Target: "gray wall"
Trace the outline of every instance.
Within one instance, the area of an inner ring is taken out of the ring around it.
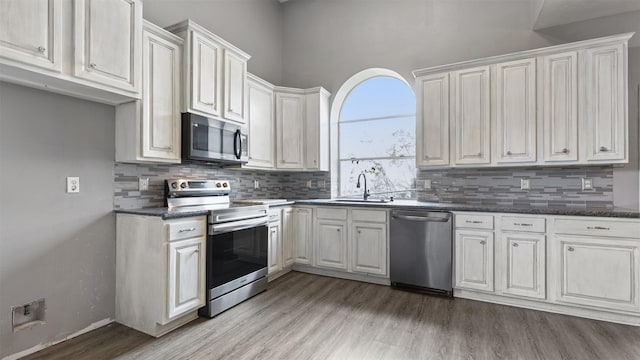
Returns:
[[[276,85],[280,85],[282,72],[282,48],[283,44],[281,14],[280,6],[277,0],[154,0],[144,2],[144,18],[160,26],[165,27],[189,18],[248,53],[252,56],[248,64],[249,71]]]
[[[115,295],[114,271],[115,261],[115,224],[113,212],[114,111],[112,107],[5,83],[0,83],[0,331],[0,358],[43,343],[59,340],[98,321],[114,317]],[[12,334],[10,306],[22,304],[45,297],[47,307],[46,324]],[[65,194],[67,176],[79,176],[81,193],[77,194]]]

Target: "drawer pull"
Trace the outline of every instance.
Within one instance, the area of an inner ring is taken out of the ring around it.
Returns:
[[[597,226],[588,226],[587,229],[590,230],[609,230],[611,229],[607,227]]]
[[[483,240],[481,241],[480,242],[481,245],[485,245],[486,243],[487,242]]]
[[[573,252],[574,250],[574,248],[572,247],[568,247],[568,249],[566,249],[570,252]]]
[[[562,150],[562,153],[566,154],[570,152],[569,149],[565,148]]]
[[[518,243],[513,243],[512,246],[514,247],[518,247],[519,246]]]
[[[178,232],[180,233],[187,232],[195,231],[196,230],[195,226],[194,228],[182,229],[181,228]]]
[[[609,151],[607,147],[603,146],[602,145],[599,149],[600,152],[605,152]]]
[[[46,48],[42,46],[38,46],[37,49],[40,53],[44,53],[46,50]]]
[[[483,221],[473,220],[466,220],[466,223],[475,224],[481,224],[482,222]]]
[[[533,224],[527,223],[514,223],[514,225],[518,226],[529,227],[533,226]]]

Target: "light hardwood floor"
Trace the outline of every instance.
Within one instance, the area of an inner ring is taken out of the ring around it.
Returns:
[[[154,359],[452,359],[605,359],[609,360],[640,359],[640,328],[461,299],[449,299],[418,294],[378,285],[293,272],[271,283],[269,290],[211,320],[199,319],[159,339],[155,339],[117,324],[112,324],[29,356],[27,359]]]

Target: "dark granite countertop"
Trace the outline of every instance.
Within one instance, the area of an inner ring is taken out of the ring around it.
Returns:
[[[336,206],[365,207],[396,209],[418,209],[442,211],[494,212],[499,213],[534,214],[545,215],[585,216],[598,217],[640,218],[640,211],[620,208],[607,209],[603,208],[583,208],[536,206],[510,206],[443,203],[423,202],[412,200],[398,200],[384,203],[373,201],[365,203],[361,202],[339,201],[332,199],[310,199],[290,201],[273,205],[271,207],[294,205]],[[201,209],[178,208],[170,209],[161,206],[160,208],[125,209],[116,209],[115,213],[121,213],[163,217],[161,219],[170,219],[206,215],[209,211]]]

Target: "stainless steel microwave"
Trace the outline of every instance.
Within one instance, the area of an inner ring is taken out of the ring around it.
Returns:
[[[247,144],[248,146],[248,136],[241,126],[202,116],[190,113],[182,113],[182,156],[183,160],[210,162],[230,165],[246,163],[248,160]]]

